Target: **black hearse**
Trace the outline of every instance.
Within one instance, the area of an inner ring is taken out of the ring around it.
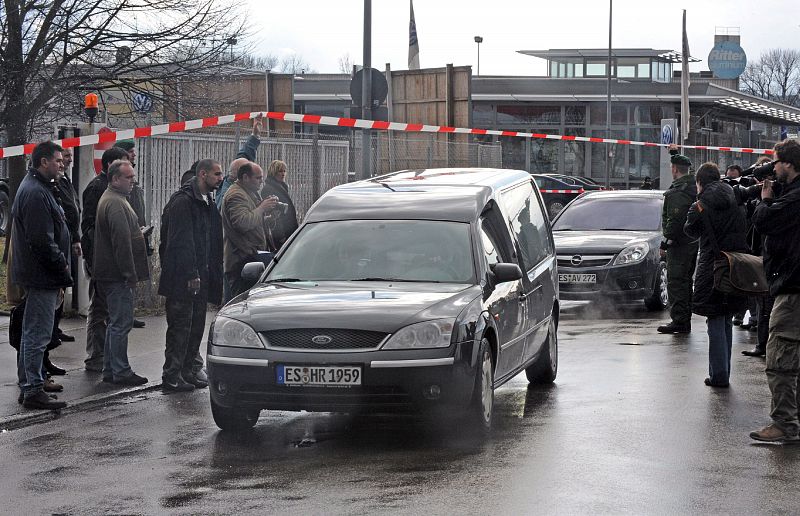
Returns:
[[[220,310],[209,331],[207,362],[213,418],[220,428],[236,430],[254,426],[262,409],[324,411],[395,412],[411,410],[465,415],[475,427],[486,431],[491,425],[494,389],[524,370],[530,382],[553,382],[557,372],[557,329],[559,312],[557,272],[550,223],[530,174],[522,171],[486,169],[433,169],[403,171],[337,187],[324,194],[310,209],[300,227],[269,265],[249,263],[242,274],[256,284]]]

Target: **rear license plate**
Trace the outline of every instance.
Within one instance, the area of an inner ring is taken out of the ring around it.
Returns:
[[[278,365],[276,368],[276,382],[278,385],[297,386],[356,386],[361,385],[361,368],[356,366],[298,366]]]
[[[559,283],[567,283],[590,284],[596,284],[596,274],[573,274],[559,274]]]

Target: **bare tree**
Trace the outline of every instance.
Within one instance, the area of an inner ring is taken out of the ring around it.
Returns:
[[[212,76],[234,61],[232,49],[239,37],[246,35],[246,25],[235,0],[200,0],[188,3],[182,0],[3,0],[0,11],[0,114],[8,145],[25,144],[33,133],[43,133],[44,123],[64,110],[74,110],[87,90],[116,90],[129,96],[145,91],[151,95],[169,95],[180,84]],[[12,197],[25,174],[24,157],[15,157],[9,163]],[[226,27],[226,33],[215,32],[220,27]]]
[[[270,54],[256,55],[249,54],[240,56],[237,60],[236,64],[248,68],[264,70],[276,70],[280,61],[278,57],[274,54],[268,53]]]
[[[349,55],[351,54],[347,53],[339,57],[338,62],[338,66],[339,72],[347,74],[353,74],[354,59]]]
[[[759,58],[748,65],[741,77],[742,89],[746,92],[767,99],[794,106],[800,107],[800,50],[792,49],[770,49],[761,54]]]
[[[308,62],[299,54],[294,53],[288,55],[281,61],[280,70],[285,73],[297,74],[308,73],[312,73],[315,71]]]

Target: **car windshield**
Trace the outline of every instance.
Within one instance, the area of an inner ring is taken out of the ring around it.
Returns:
[[[660,227],[662,199],[657,197],[635,198],[616,196],[612,197],[594,196],[590,195],[576,200],[565,208],[554,222],[553,231],[621,230],[642,231],[658,231]]]
[[[422,282],[475,283],[469,223],[406,220],[396,221],[351,220],[312,223],[305,226],[270,272],[265,281],[279,281],[285,279],[296,281],[397,281]]]

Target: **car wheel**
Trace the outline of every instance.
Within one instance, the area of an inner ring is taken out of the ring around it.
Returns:
[[[493,385],[494,381],[494,371],[491,352],[488,340],[484,338],[481,342],[478,357],[478,364],[472,397],[466,414],[470,428],[476,429],[483,433],[487,433],[490,429],[493,415],[494,393]]]
[[[219,428],[224,431],[241,431],[253,428],[257,422],[260,412],[258,409],[244,409],[224,407],[215,403],[211,398],[211,408],[213,419]]]
[[[548,213],[551,219],[555,217],[559,213],[563,210],[564,206],[563,202],[558,201],[554,201],[548,205]]]
[[[652,295],[644,300],[645,305],[648,310],[655,311],[663,310],[667,308],[669,304],[668,287],[667,289],[668,278],[666,265],[663,261],[659,263],[659,267],[656,276],[654,289]]]
[[[557,324],[555,319],[551,319],[546,342],[544,348],[535,362],[526,368],[526,375],[529,382],[536,384],[542,384],[551,383],[556,379],[558,366]]]
[[[0,190],[0,236],[5,235],[8,229],[8,225],[10,218],[10,205],[9,198],[6,192]]]

